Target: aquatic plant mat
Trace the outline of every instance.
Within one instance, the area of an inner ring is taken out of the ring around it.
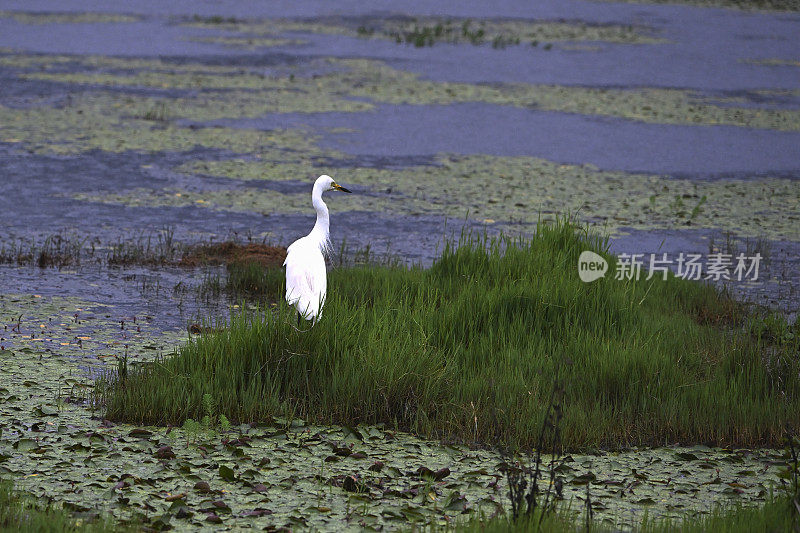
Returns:
[[[294,311],[283,309],[233,315],[228,329],[204,336],[153,364],[122,369],[101,384],[98,400],[107,404],[107,418],[139,424],[177,425],[204,416],[203,397],[210,394],[219,413],[236,423],[271,423],[276,416],[295,417],[327,424],[379,424],[446,441],[526,448],[533,447],[557,372],[568,388],[561,436],[567,449],[679,443],[753,447],[780,444],[784,430],[800,426],[800,388],[797,334],[777,338],[755,327],[745,308],[710,287],[673,278],[623,282],[610,275],[589,285],[577,279],[577,256],[586,248],[605,254],[605,243],[569,224],[541,225],[532,239],[487,239],[465,236],[458,246],[448,246],[430,269],[378,267],[343,268],[331,271],[324,317],[315,328],[297,327]],[[273,302],[281,296],[282,271],[272,270],[262,277],[263,291]],[[606,254],[613,274],[616,259]]]

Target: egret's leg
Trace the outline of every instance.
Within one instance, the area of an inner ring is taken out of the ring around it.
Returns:
[[[299,311],[297,313],[297,322],[298,328],[300,327],[301,323],[301,315]]]

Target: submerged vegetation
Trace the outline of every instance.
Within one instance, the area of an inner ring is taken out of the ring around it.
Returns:
[[[534,446],[555,371],[561,369],[567,392],[561,433],[564,446],[570,449],[675,443],[699,443],[749,447],[780,444],[784,429],[800,426],[800,363],[795,356],[800,342],[796,324],[778,341],[764,330],[754,330],[747,309],[710,286],[675,279],[617,280],[611,275],[587,285],[577,279],[577,257],[586,248],[609,256],[612,273],[616,260],[608,255],[604,242],[567,223],[541,225],[532,239],[463,237],[458,245],[448,245],[430,269],[396,267],[350,267],[331,271],[323,321],[308,331],[296,329],[294,315],[285,308],[233,315],[228,329],[202,336],[172,356],[107,378],[98,399],[106,403],[108,418],[142,424],[180,424],[203,416],[202,399],[206,393],[216,398],[218,411],[234,422],[270,421],[275,416],[295,416],[318,422],[339,424],[378,423],[446,440],[529,448]],[[257,280],[263,294],[276,301],[282,293],[282,270],[268,270]]]
[[[37,533],[43,533],[47,532],[58,533],[78,532],[85,533],[101,533],[131,530],[135,529],[124,527],[120,524],[113,524],[107,519],[102,519],[91,521],[73,518],[69,512],[50,503],[44,503],[27,494],[14,490],[11,482],[0,478],[0,532],[16,532],[21,531]]]

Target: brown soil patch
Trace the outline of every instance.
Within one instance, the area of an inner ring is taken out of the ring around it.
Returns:
[[[266,267],[282,265],[286,257],[286,248],[282,247],[269,246],[264,244],[241,244],[230,241],[216,244],[205,244],[194,247],[185,253],[178,263],[180,266],[193,267],[214,264],[237,264],[256,263]]]

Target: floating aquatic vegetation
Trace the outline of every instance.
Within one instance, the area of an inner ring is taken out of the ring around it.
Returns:
[[[0,18],[11,18],[20,23],[32,25],[51,24],[83,24],[106,23],[128,23],[141,21],[141,17],[136,15],[128,15],[108,13],[101,13],[87,12],[83,13],[77,12],[52,13],[44,12],[0,11]]]
[[[765,10],[788,11],[798,11],[800,8],[795,0],[622,0],[630,3],[653,4],[684,4],[705,7],[720,7],[735,8],[745,10]]]
[[[502,84],[482,85],[424,80],[414,74],[398,70],[370,60],[340,60],[352,69],[350,75],[358,78],[344,83],[350,87],[348,94],[378,102],[415,105],[478,102],[584,114],[611,116],[652,123],[675,124],[720,124],[792,131],[800,130],[800,109],[763,109],[716,105],[710,102],[718,100],[712,96],[679,89],[619,89],[519,84]],[[348,72],[334,75],[346,80]]]
[[[23,69],[32,68],[48,70],[57,65],[62,65],[68,63],[75,63],[78,61],[76,57],[71,56],[50,54],[48,55],[37,55],[16,51],[12,49],[0,49],[0,66]]]
[[[260,48],[264,48],[284,46],[296,46],[306,44],[307,41],[296,39],[260,36],[258,37],[243,37],[216,36],[212,37],[193,37],[189,38],[190,41],[195,42],[217,44],[230,48],[253,50]]]
[[[734,231],[743,235],[792,240],[798,239],[797,218],[798,192],[791,179],[766,178],[700,182],[600,171],[587,166],[561,165],[530,157],[442,156],[437,165],[414,166],[406,169],[383,170],[341,163],[350,183],[363,184],[374,193],[351,200],[350,209],[383,210],[403,214],[442,214],[461,218],[468,212],[476,220],[535,222],[541,213],[578,212],[584,220],[605,225],[611,232],[623,226],[642,229],[686,226]],[[182,126],[178,117],[193,120],[215,117],[219,113],[241,113],[250,107],[257,110],[312,107],[302,96],[293,102],[268,99],[257,92],[240,96],[248,105],[226,103],[224,94],[175,99],[88,93],[59,108],[39,106],[18,109],[0,106],[0,141],[45,154],[79,154],[95,149],[110,151],[185,151],[200,147],[247,155],[242,161],[197,162],[180,170],[243,179],[297,180],[328,171],[332,161],[347,161],[346,155],[319,147],[317,134],[302,130],[264,131],[238,128]],[[81,199],[135,205],[192,205],[265,213],[306,212],[306,195],[283,195],[267,190],[250,191],[243,196],[241,189],[211,192],[169,189],[162,191],[137,190],[110,194],[101,192],[77,196]],[[331,87],[319,91],[319,108],[336,103],[325,98]],[[345,78],[354,74],[338,72],[340,88],[356,86]],[[370,104],[340,99],[346,108],[359,109]],[[485,188],[487,176],[504,186]],[[324,87],[326,75],[311,81]],[[358,88],[370,94],[369,85]],[[453,96],[439,92],[435,98]],[[495,88],[472,86],[482,91]]]
[[[393,68],[380,61],[361,59],[328,59],[316,61],[307,68],[323,69],[324,73],[309,77],[283,71],[263,73],[250,68],[232,72],[231,67],[220,67],[183,65],[172,69],[169,64],[159,61],[133,60],[124,72],[108,72],[106,68],[125,69],[126,60],[116,59],[112,63],[99,61],[100,66],[86,65],[88,72],[35,72],[19,74],[24,78],[79,84],[189,90],[198,88],[240,90],[236,93],[202,94],[176,102],[186,109],[187,117],[202,120],[258,116],[270,112],[366,111],[373,107],[370,102],[419,105],[477,102],[592,115],[613,116],[642,122],[666,124],[727,125],[788,131],[800,131],[800,109],[771,109],[736,106],[736,100],[679,89],[659,89],[651,88],[621,89],[520,84],[497,84],[489,85],[422,80],[415,74]]]
[[[536,46],[540,43],[551,41],[598,41],[614,43],[634,43],[639,44],[663,42],[652,36],[653,31],[646,28],[629,25],[607,24],[593,24],[580,21],[533,21],[513,19],[483,19],[427,17],[423,18],[409,17],[391,17],[393,18],[366,20],[357,30],[359,36],[379,37],[416,46],[432,46],[439,42],[452,44],[467,43],[475,45],[491,44],[495,48],[524,44]]]
[[[267,76],[248,72],[242,72],[232,77],[228,71],[197,73],[185,70],[176,72],[166,72],[158,70],[140,70],[126,73],[96,72],[52,73],[34,73],[23,76],[28,79],[34,79],[78,84],[114,86],[128,86],[151,87],[167,89],[194,89],[198,88],[211,89],[283,89],[288,88],[289,82],[288,78],[279,78],[271,79]]]
[[[722,229],[753,237],[762,236],[772,239],[796,240],[800,238],[800,217],[797,213],[800,193],[793,180],[774,178],[702,181],[598,170],[590,165],[564,165],[532,157],[462,156],[442,154],[437,157],[437,165],[424,165],[391,170],[365,167],[340,167],[336,171],[347,178],[348,183],[362,185],[384,198],[367,200],[357,208],[384,208],[397,214],[434,213],[461,218],[467,213],[475,220],[533,223],[541,216],[550,217],[558,213],[571,212],[614,233],[622,228],[652,229],[682,227]],[[235,159],[186,163],[177,171],[222,176],[235,179],[280,181],[329,171],[330,165],[311,167],[278,164],[268,161]],[[278,206],[291,211],[307,209],[305,195],[301,195],[296,202],[272,200],[273,192],[255,190],[247,195],[250,207],[268,209]],[[94,200],[134,202],[139,192],[128,198],[93,195]],[[230,197],[242,196],[240,192],[231,192]],[[221,195],[212,196],[218,201]]]
[[[216,210],[251,213],[258,213],[263,215],[308,213],[310,208],[309,192],[289,194],[271,190],[257,189],[223,189],[208,191],[194,191],[173,188],[159,189],[136,188],[122,193],[77,193],[72,198],[85,201],[124,205],[134,207],[179,207],[192,206]],[[393,202],[391,198],[369,194],[363,194],[347,202],[340,199],[325,199],[330,207],[339,211],[399,212],[414,214],[439,214],[438,210],[432,209],[416,199],[403,198],[401,209],[392,208]]]
[[[800,67],[800,60],[792,60],[776,58],[764,58],[760,59],[744,59],[739,61],[749,64],[768,66],[783,66]]]
[[[83,367],[102,368],[107,360],[115,361],[126,356],[134,360],[147,360],[171,349],[188,336],[185,330],[160,331],[154,327],[150,316],[118,316],[112,306],[71,297],[44,297],[40,295],[10,294],[0,294],[0,325],[3,329],[0,333],[0,352],[23,354],[42,354],[56,358],[70,358]],[[76,367],[72,371],[80,375]]]
[[[289,159],[295,153],[303,156],[328,154],[316,149],[313,136],[300,130],[283,130],[263,131],[216,127],[181,127],[170,122],[155,124],[149,114],[160,100],[130,97],[115,98],[99,96],[72,99],[71,104],[60,108],[36,107],[17,109],[0,106],[0,142],[17,143],[34,152],[54,154],[75,154],[97,149],[113,152],[130,151],[185,151],[200,146],[256,155],[263,152],[282,153]],[[177,116],[181,110],[167,107],[164,115]]]
[[[648,28],[619,24],[597,24],[580,21],[562,21],[507,19],[480,19],[449,17],[425,17],[391,16],[387,17],[326,17],[316,18],[312,20],[292,19],[246,20],[211,20],[196,18],[186,24],[190,26],[218,30],[234,31],[246,35],[275,35],[288,32],[339,35],[366,38],[376,38],[419,46],[432,46],[438,43],[484,45],[491,45],[495,48],[521,44],[534,45],[548,41],[598,41],[614,43],[633,43],[640,44],[663,42],[652,36],[653,31]]]

